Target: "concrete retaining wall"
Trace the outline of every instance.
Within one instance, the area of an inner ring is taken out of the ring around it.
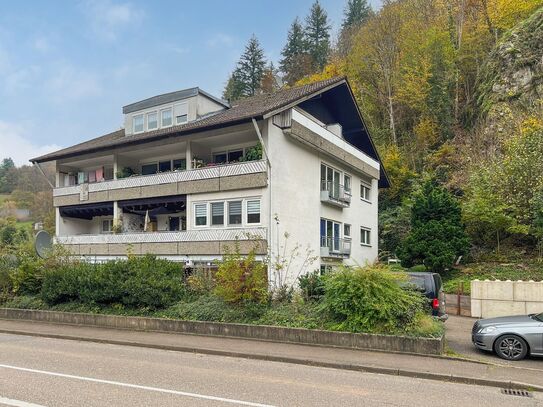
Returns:
[[[0,308],[0,319],[12,319],[27,320],[65,324],[149,331],[243,338],[279,342],[306,344],[358,349],[367,349],[410,353],[439,355],[443,353],[444,339],[414,338],[396,336],[361,334],[268,326],[206,322],[173,320],[154,318],[132,317],[34,310]]]
[[[527,281],[504,281],[496,280],[492,281],[488,280],[483,281],[473,280],[471,283],[471,313],[473,317],[483,318],[487,318],[512,315],[522,315],[543,312],[543,282]]]

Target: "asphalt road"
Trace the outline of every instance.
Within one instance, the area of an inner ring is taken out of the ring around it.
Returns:
[[[217,406],[237,405],[258,406],[449,406],[466,405],[491,406],[543,406],[543,394],[534,393],[532,398],[504,395],[496,388],[455,384],[435,381],[261,361],[113,345],[4,334],[0,334],[0,405],[25,407],[46,406]]]

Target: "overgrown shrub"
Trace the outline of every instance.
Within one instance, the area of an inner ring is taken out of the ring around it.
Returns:
[[[384,266],[366,266],[368,267],[341,268],[335,272],[324,276],[325,293],[323,299],[324,308],[336,323],[332,329],[357,332],[392,333],[405,330],[406,327],[412,324],[417,313],[423,311],[425,302],[420,294],[401,288],[400,283],[405,277],[399,273],[394,273]]]
[[[318,270],[306,274],[299,277],[298,280],[299,286],[303,297],[305,301],[319,301],[324,294],[324,283],[323,279]]]
[[[263,303],[268,300],[268,289],[267,274],[265,265],[261,262],[256,261],[254,249],[246,257],[240,254],[239,243],[236,242],[234,250],[226,252],[222,260],[217,262],[218,266],[218,270],[216,274],[216,286],[214,290],[215,294],[228,303],[237,303],[248,302]]]
[[[187,278],[187,282],[188,288],[192,293],[197,294],[208,294],[212,293],[215,287],[215,271],[211,269],[207,269],[202,267],[197,267],[192,270],[191,275]]]
[[[73,301],[89,304],[121,304],[127,307],[137,308],[146,307],[151,309],[166,308],[183,297],[185,290],[182,280],[183,271],[180,264],[148,255],[141,257],[134,257],[124,260],[113,261],[100,264],[94,264],[79,262],[71,262],[51,269],[46,272],[41,290],[41,298],[51,305]]]

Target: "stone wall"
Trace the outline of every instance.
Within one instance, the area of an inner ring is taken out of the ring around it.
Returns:
[[[276,342],[306,344],[355,349],[366,349],[421,354],[439,355],[443,353],[444,345],[444,337],[438,338],[422,338],[327,331],[271,326],[210,322],[189,321],[152,318],[91,314],[35,310],[0,308],[0,319],[7,319],[26,320],[73,325],[160,332],[191,334],[209,336],[244,338]]]
[[[504,281],[496,280],[492,281],[488,280],[483,281],[473,280],[471,283],[471,317],[486,318],[513,315],[522,315],[543,312],[543,282],[527,281]]]

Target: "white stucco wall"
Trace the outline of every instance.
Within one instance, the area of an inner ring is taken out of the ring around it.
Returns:
[[[282,248],[285,244],[284,233],[289,233],[287,255],[296,244],[301,246],[300,254],[291,265],[288,281],[294,283],[298,275],[318,269],[321,264],[338,264],[343,263],[349,265],[372,263],[377,259],[378,247],[377,229],[378,225],[378,191],[376,179],[371,180],[371,203],[360,200],[360,179],[368,176],[357,172],[339,161],[297,142],[269,121],[266,127],[268,136],[266,139],[272,166],[271,174],[272,216],[277,214],[279,221],[278,225],[272,222],[271,240],[270,245],[272,252],[283,252]],[[352,199],[350,207],[341,209],[320,202],[320,169],[321,161],[349,174],[352,179]],[[343,224],[347,223],[351,225],[352,248],[350,257],[343,261],[339,259],[330,262],[320,258],[320,218],[329,219]],[[371,247],[360,245],[360,226],[371,228]],[[317,261],[302,270],[302,264],[305,259],[306,248],[310,249],[313,256],[319,256]]]
[[[99,216],[89,220],[81,219],[64,217],[60,217],[59,222],[59,230],[57,234],[59,236],[69,236],[87,234],[100,234],[102,231],[102,220],[108,219],[112,219],[112,216]]]

